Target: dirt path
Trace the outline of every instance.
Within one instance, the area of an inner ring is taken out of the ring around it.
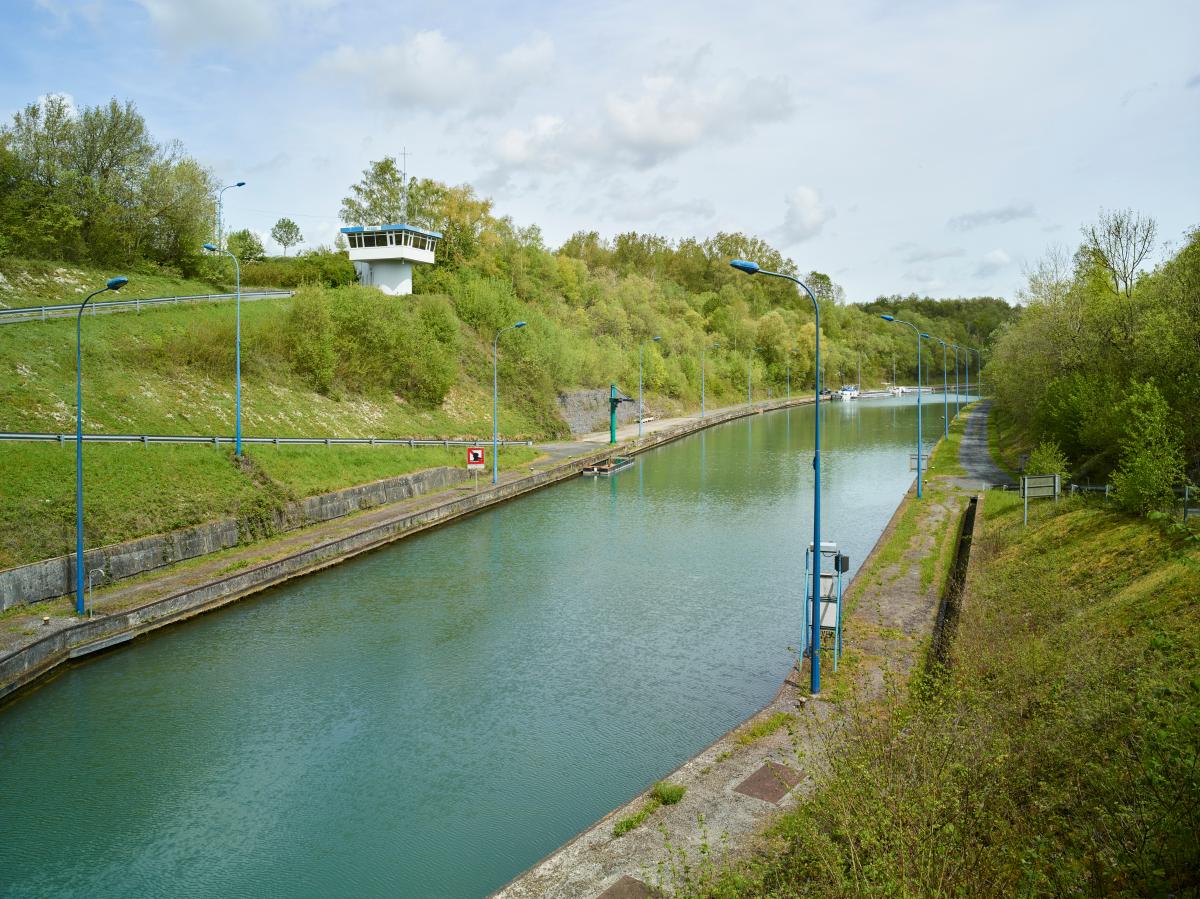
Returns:
[[[981,482],[987,486],[998,485],[1015,486],[1012,478],[996,465],[990,451],[988,437],[988,416],[991,405],[991,400],[985,400],[976,404],[969,412],[959,450],[959,461],[970,480]]]

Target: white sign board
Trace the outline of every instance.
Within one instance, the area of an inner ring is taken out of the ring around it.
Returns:
[[[1059,474],[1021,476],[1020,489],[1024,504],[1024,524],[1028,524],[1028,504],[1030,498],[1052,498],[1057,502],[1061,486]]]
[[[1060,493],[1061,485],[1059,475],[1046,475],[1021,476],[1021,493],[1024,498],[1057,498]]]
[[[486,467],[484,447],[469,447],[467,450],[467,471],[474,471],[484,470]]]

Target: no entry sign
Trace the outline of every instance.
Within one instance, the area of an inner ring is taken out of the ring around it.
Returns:
[[[469,447],[467,450],[467,469],[476,471],[485,469],[485,459],[484,448],[480,447]]]

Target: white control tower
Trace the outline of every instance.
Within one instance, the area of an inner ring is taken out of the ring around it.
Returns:
[[[412,291],[412,264],[435,264],[435,247],[442,237],[441,233],[420,229],[401,223],[393,224],[344,227],[339,230],[346,236],[350,258],[358,274],[360,283],[373,286],[390,295],[410,295]]]

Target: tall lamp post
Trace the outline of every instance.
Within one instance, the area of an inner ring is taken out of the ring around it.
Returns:
[[[965,396],[969,403],[970,391],[970,359],[971,353],[969,348],[965,346],[963,347],[965,363]]]
[[[762,270],[757,263],[744,260],[732,260],[730,264],[737,269],[751,275],[758,274],[782,278],[792,281],[807,293],[813,305],[816,322],[814,410],[814,425],[815,437],[813,462],[814,476],[813,531],[814,564],[812,578],[812,627],[810,635],[810,688],[812,695],[820,692],[820,574],[821,528],[820,501],[821,491],[820,470],[821,422],[820,398],[821,394],[820,337],[820,322],[819,305],[815,296],[804,282],[790,275]]]
[[[639,346],[639,395],[638,418],[638,436],[641,437],[643,433],[644,403],[643,402],[643,367],[644,347],[649,343],[661,341],[661,336],[654,336],[650,340],[642,342]]]
[[[96,296],[107,291],[117,291],[128,283],[128,278],[119,276],[108,280],[103,288],[92,293],[81,303],[77,314],[76,381],[77,393],[76,468],[76,614],[80,615],[84,614],[84,567],[83,552],[84,544],[83,497],[84,493],[82,445],[83,441],[82,419],[81,319],[85,306]]]
[[[218,237],[217,246],[223,250],[224,249],[223,236],[223,195],[224,191],[232,188],[239,188],[245,186],[245,181],[240,181],[233,184],[227,185],[220,189],[218,195]]]
[[[705,418],[705,357],[707,345],[703,345],[701,355],[701,402],[700,417]],[[711,345],[714,349],[720,347],[720,343],[716,342]]]
[[[233,259],[235,267],[236,289],[235,375],[236,380],[235,397],[235,455],[240,458],[242,454],[241,441],[241,377],[240,354],[240,264],[236,256],[231,251],[220,249],[209,242],[202,246],[206,251],[223,253]]]
[[[960,408],[959,364],[958,353],[960,346],[951,344],[954,350],[956,369],[956,420],[959,414]]]
[[[752,363],[754,355],[759,349],[753,346],[747,354],[747,397],[748,407],[752,408],[753,404],[752,397]]]
[[[922,404],[921,399],[923,387],[923,380],[921,372],[921,338],[930,336],[921,332],[913,324],[883,313],[880,318],[886,321],[905,325],[913,330],[917,338],[918,364],[918,384],[917,391],[918,397],[917,458],[917,493],[918,499],[922,498],[922,416],[921,412]]]
[[[975,353],[978,359],[977,374],[977,387],[982,398],[983,393],[982,382],[982,376],[983,360],[982,353],[980,350],[972,348],[968,348],[970,351]]]
[[[948,344],[940,338],[932,337],[931,339],[941,344],[943,351],[943,387],[944,409],[944,436],[948,440],[948,389],[947,360]],[[930,335],[921,335],[927,337]]]
[[[507,331],[523,328],[528,324],[524,321],[519,321],[509,327],[501,329],[495,335],[493,346],[493,476],[492,484],[496,484],[498,480],[498,341],[500,336]]]

